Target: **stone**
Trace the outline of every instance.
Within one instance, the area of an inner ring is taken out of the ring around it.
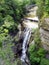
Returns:
[[[42,45],[45,50],[49,51],[49,18],[46,18],[42,21],[40,22],[42,22],[40,28],[40,33],[41,41]]]
[[[40,24],[42,28],[49,31],[49,18],[44,18],[46,19],[42,19]]]

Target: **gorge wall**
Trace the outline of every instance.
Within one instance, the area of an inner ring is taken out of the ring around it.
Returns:
[[[49,51],[49,18],[45,18],[41,20],[40,25],[40,34],[42,46],[43,46],[45,50]]]

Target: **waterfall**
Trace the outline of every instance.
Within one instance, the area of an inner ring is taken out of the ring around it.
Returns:
[[[25,62],[26,58],[27,54],[26,56],[27,46],[28,44],[30,39],[31,33],[31,29],[27,28],[25,28],[25,32],[24,37],[22,48],[22,54],[21,58],[22,62]]]

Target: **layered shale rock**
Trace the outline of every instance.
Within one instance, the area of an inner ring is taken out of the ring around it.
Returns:
[[[41,20],[40,27],[40,34],[42,45],[43,46],[45,50],[49,51],[49,18],[43,18],[45,19]]]

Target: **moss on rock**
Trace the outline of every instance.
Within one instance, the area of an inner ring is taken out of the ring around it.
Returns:
[[[40,27],[42,27],[44,29],[49,31],[49,18],[46,17],[41,19]]]

